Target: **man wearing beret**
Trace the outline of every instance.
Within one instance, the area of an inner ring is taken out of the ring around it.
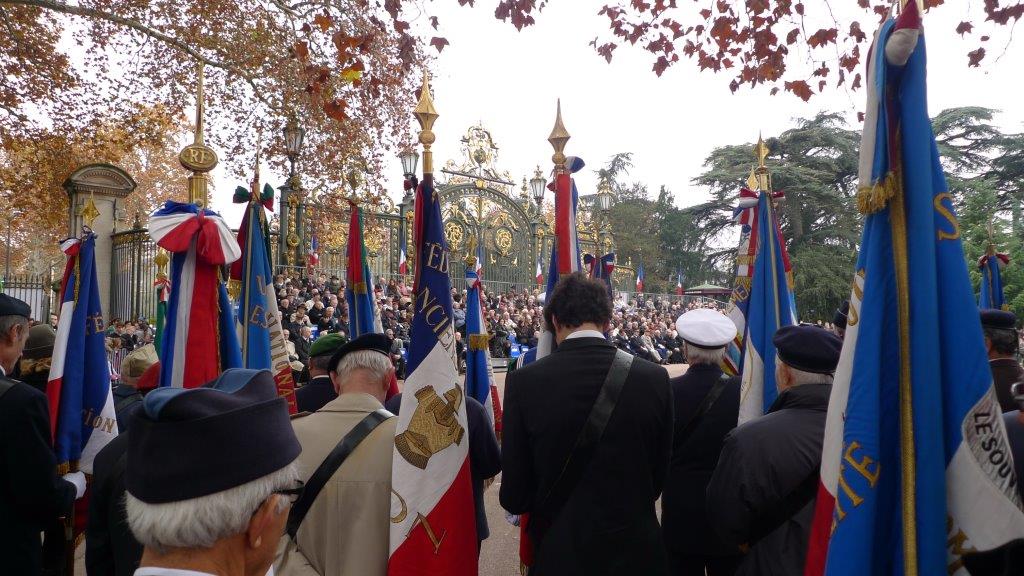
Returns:
[[[29,332],[30,307],[22,301],[0,293],[0,565],[4,573],[35,576],[42,570],[42,542],[39,534],[56,519],[69,513],[75,499],[81,497],[85,490],[84,474],[77,472],[60,477],[56,474],[56,459],[50,444],[51,437],[48,405],[45,395],[27,384],[7,378],[22,354]]]
[[[384,410],[385,397],[394,376],[387,338],[384,334],[369,333],[352,340],[338,349],[328,363],[330,378],[338,395],[315,413],[293,420],[293,427],[303,450],[298,462],[306,484],[340,442],[348,441],[349,434],[356,429],[371,429],[353,447],[346,458],[330,474],[297,527],[294,539],[285,535],[276,569],[277,576],[316,574],[323,576],[386,576],[388,563],[391,498],[391,469],[397,419]]]
[[[776,382],[779,394],[766,415],[741,425],[727,435],[718,464],[707,488],[707,503],[711,524],[723,540],[745,552],[736,573],[742,575],[781,574],[803,574],[817,486],[826,416],[834,372],[839,359],[842,342],[836,335],[816,326],[784,326],[772,337],[776,350]]]
[[[1010,388],[1013,383],[1024,380],[1024,370],[1015,358],[1018,347],[1017,318],[1012,312],[994,309],[982,309],[980,315],[986,348],[993,378],[993,384],[1001,410],[1005,412],[1017,410],[1018,406],[1014,401]]]
[[[148,344],[136,349],[123,358],[120,367],[120,384],[113,388],[112,392],[119,433],[127,431],[130,420],[127,416],[133,411],[142,400],[143,396],[137,386],[139,379],[158,359],[154,345]]]
[[[677,319],[676,328],[683,341],[683,351],[689,365],[686,373],[670,380],[674,406],[674,432],[672,458],[662,500],[662,534],[668,554],[671,574],[677,576],[727,576],[733,574],[739,559],[736,548],[722,541],[711,528],[705,503],[706,488],[718,461],[724,437],[737,425],[740,379],[725,375],[720,366],[726,352],[726,346],[735,338],[737,330],[733,321],[720,312],[702,308],[688,311]]]
[[[290,503],[302,492],[295,461],[301,449],[292,431],[286,401],[278,396],[273,377],[267,370],[229,369],[211,383],[192,389],[166,387],[151,391],[132,415],[127,457],[125,506],[130,530],[145,549],[135,576],[170,576],[187,575],[250,576],[266,574],[273,562],[276,546],[287,520]]]
[[[309,382],[297,389],[295,393],[298,412],[315,412],[338,396],[329,373],[329,366],[331,359],[341,346],[345,344],[347,340],[344,336],[334,333],[323,335],[311,344],[310,348],[308,369],[309,373]]]

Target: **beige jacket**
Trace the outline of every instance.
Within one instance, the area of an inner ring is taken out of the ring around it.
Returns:
[[[280,544],[275,568],[278,576],[312,575],[329,576],[386,576],[389,551],[390,503],[392,457],[397,418],[390,418],[381,424],[361,442],[322,490],[300,526],[295,544],[285,533]],[[341,439],[369,413],[383,407],[378,400],[367,394],[342,394],[315,413],[293,420],[293,427],[303,450],[297,461],[303,481],[307,480]]]

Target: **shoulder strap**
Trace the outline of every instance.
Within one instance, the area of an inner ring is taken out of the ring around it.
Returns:
[[[528,528],[536,547],[542,539],[544,533],[553,523],[586,469],[604,432],[616,405],[631,367],[634,357],[621,350],[616,350],[615,356],[593,406],[559,475],[538,507],[531,513]]]
[[[819,469],[815,468],[810,474],[773,509],[755,520],[747,546],[751,549],[759,541],[773,532],[799,512],[808,504],[813,501],[817,493],[820,476]]]
[[[364,417],[354,428],[345,435],[315,471],[306,483],[302,494],[292,507],[287,521],[286,530],[288,534],[293,540],[296,538],[299,527],[317,497],[327,482],[362,441],[380,424],[394,415],[383,409],[378,409]]]
[[[0,398],[2,398],[5,393],[14,387],[14,382],[6,377],[0,377]]]
[[[730,376],[722,372],[720,377],[708,392],[695,412],[674,440],[674,447],[679,447],[683,445],[709,410],[710,410],[730,380]]]

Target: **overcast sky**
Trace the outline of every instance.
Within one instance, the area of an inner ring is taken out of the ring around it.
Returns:
[[[792,127],[794,117],[811,117],[820,110],[843,112],[857,130],[856,113],[863,108],[864,93],[831,89],[806,103],[789,94],[770,95],[765,87],[731,94],[727,85],[732,76],[701,73],[688,61],[681,61],[659,78],[651,70],[651,56],[637,47],[621,46],[609,65],[588,44],[608,27],[606,18],[595,15],[603,1],[585,0],[593,9],[579,7],[584,1],[549,3],[536,25],[519,32],[492,17],[492,3],[478,1],[475,9],[459,8],[455,0],[436,0],[432,6],[450,43],[434,62],[432,86],[439,118],[434,127],[436,168],[460,154],[460,140],[470,126],[478,122],[489,128],[500,149],[497,166],[510,172],[517,183],[540,163],[546,174],[550,171],[552,150],[546,139],[554,122],[556,98],[561,98],[564,122],[572,137],[565,152],[583,158],[589,166],[576,177],[582,195],[593,192],[597,181],[593,171],[616,152],[633,152],[635,165],[629,178],[648,184],[652,194],[664,183],[673,191],[680,207],[705,201],[707,192],[690,184],[701,171],[704,159],[717,146],[756,141],[759,131],[767,138]],[[1018,41],[1002,52],[1005,39],[995,36],[982,69],[966,67],[966,53],[977,45],[963,40],[952,31],[957,23],[982,9],[965,1],[962,6],[945,5],[925,16],[929,45],[929,111],[933,115],[949,107],[976,105],[1003,110],[996,122],[1004,132],[1024,130],[1024,111],[1019,107],[1024,45]],[[396,158],[384,180],[395,199],[401,196],[401,167]],[[230,194],[216,194],[216,207],[234,213],[227,206]]]

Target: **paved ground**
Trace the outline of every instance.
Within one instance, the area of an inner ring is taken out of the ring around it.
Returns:
[[[500,474],[485,494],[485,504],[491,535],[483,544],[480,557],[480,576],[520,576],[518,557],[519,537],[519,528],[508,523],[498,501],[498,489],[500,485],[501,477]],[[75,574],[79,576],[85,575],[84,562],[84,543],[77,549]],[[670,376],[676,376],[685,372],[685,365],[669,365],[667,368]],[[504,373],[496,373],[495,378],[500,397],[504,395]]]

